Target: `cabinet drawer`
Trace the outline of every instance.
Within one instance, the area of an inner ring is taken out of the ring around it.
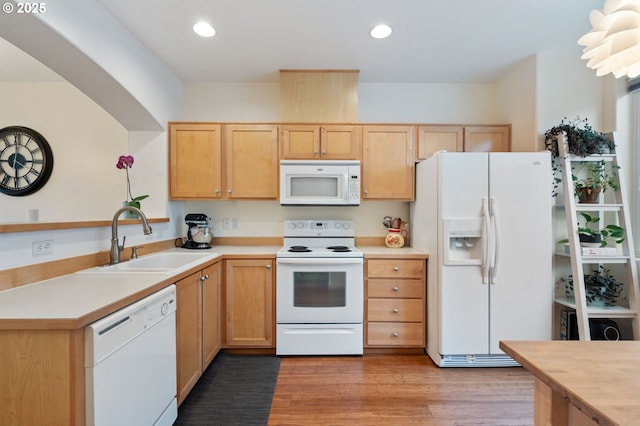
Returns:
[[[370,298],[366,300],[368,305],[367,312],[367,321],[405,321],[420,322],[424,320],[423,299],[376,299]]]
[[[375,259],[367,261],[367,276],[375,278],[424,278],[425,270],[425,261],[417,259]]]
[[[369,322],[367,330],[366,345],[373,346],[379,345],[384,346],[415,346],[419,347],[424,346],[424,340],[425,336],[423,323],[375,323]]]
[[[383,279],[369,279],[367,287],[367,293],[368,297],[385,298],[424,298],[424,280],[405,280]]]

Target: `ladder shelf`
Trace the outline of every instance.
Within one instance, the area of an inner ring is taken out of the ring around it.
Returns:
[[[614,153],[581,157],[568,154],[568,143],[565,133],[556,136],[561,165],[564,204],[556,204],[557,208],[564,209],[568,240],[568,250],[557,250],[555,255],[570,259],[574,298],[565,297],[556,297],[555,302],[559,305],[575,311],[579,340],[591,340],[591,319],[599,318],[616,319],[626,319],[631,321],[632,340],[640,340],[640,327],[638,311],[638,278],[629,211],[624,187],[625,183],[619,164],[619,156],[617,144]],[[574,167],[575,163],[600,163],[601,167],[608,167],[610,171],[616,170],[612,178],[616,188],[610,188],[608,194],[600,193],[595,203],[578,203],[575,196]],[[582,213],[599,219],[598,230],[610,224],[622,227],[625,231],[625,239],[620,243],[613,243],[614,250],[582,249],[579,236],[580,218]],[[625,287],[613,306],[595,307],[587,304],[587,290],[585,286],[585,273],[595,269],[600,272],[615,269],[614,277]],[[611,133],[610,138],[615,141],[615,135]]]

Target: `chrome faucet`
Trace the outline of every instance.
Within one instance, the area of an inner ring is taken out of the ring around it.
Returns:
[[[124,206],[117,211],[114,216],[112,222],[112,232],[110,254],[110,265],[120,263],[120,254],[124,249],[124,243],[127,236],[123,237],[123,242],[122,246],[119,245],[118,236],[118,219],[121,214],[126,211],[130,211],[138,214],[141,219],[143,228],[144,235],[148,235],[152,233],[152,229],[144,213],[140,209],[130,206]]]

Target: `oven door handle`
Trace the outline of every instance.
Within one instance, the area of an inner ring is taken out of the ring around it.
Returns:
[[[363,258],[323,258],[276,258],[276,264],[283,264],[304,265],[302,264],[315,265],[321,264],[328,265],[326,264],[333,265],[338,264],[342,265],[349,264],[363,264]]]

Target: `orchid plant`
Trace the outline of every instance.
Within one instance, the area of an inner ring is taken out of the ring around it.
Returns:
[[[149,195],[143,195],[135,197],[132,196],[131,189],[130,179],[128,170],[133,166],[134,162],[134,157],[130,155],[121,155],[118,159],[116,166],[119,169],[125,169],[127,181],[127,205],[138,208],[140,208],[140,201],[145,199],[149,197]]]

